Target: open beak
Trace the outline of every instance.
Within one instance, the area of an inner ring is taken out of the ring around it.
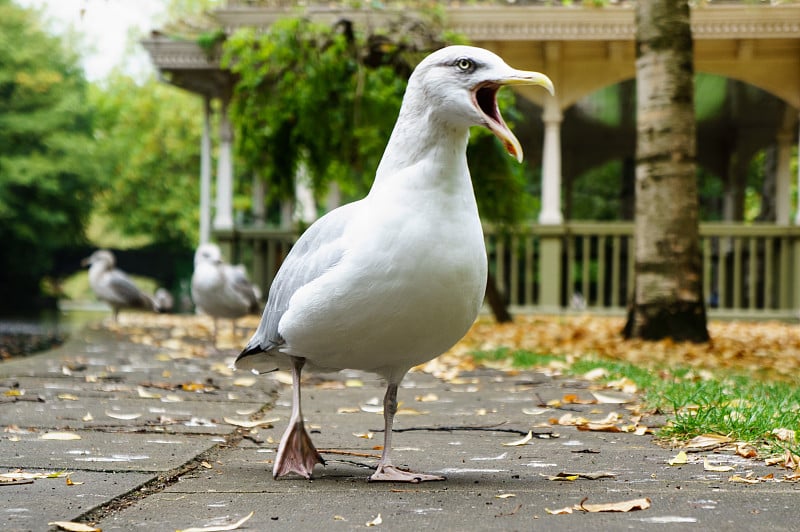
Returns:
[[[505,85],[538,85],[544,87],[550,94],[554,96],[554,87],[552,81],[545,75],[537,72],[516,70],[511,70],[508,74],[499,79],[478,85],[473,91],[473,102],[483,115],[486,127],[498,137],[505,147],[509,154],[516,158],[519,163],[523,161],[523,153],[520,143],[505,122],[498,108],[496,96],[499,89]]]

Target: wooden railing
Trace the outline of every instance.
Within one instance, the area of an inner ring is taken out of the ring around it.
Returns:
[[[530,225],[510,231],[501,231],[487,225],[484,229],[490,267],[499,288],[514,312],[562,312],[572,310],[587,310],[600,313],[623,313],[631,293],[633,276],[633,224],[622,222],[570,222],[557,226]],[[710,316],[730,318],[797,319],[800,306],[800,227],[791,226],[706,223],[700,225],[704,292]],[[251,228],[238,228],[232,231],[216,232],[215,238],[225,248],[227,256],[246,265],[253,278],[266,292],[281,262],[298,236],[295,231]]]

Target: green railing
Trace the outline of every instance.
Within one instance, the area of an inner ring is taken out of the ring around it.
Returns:
[[[557,226],[530,225],[511,231],[501,231],[487,225],[484,229],[490,268],[498,286],[513,312],[563,312],[573,310],[586,310],[599,313],[622,313],[628,303],[633,281],[633,224],[624,222],[570,222]],[[800,305],[800,227],[790,226],[707,223],[700,226],[704,291],[710,316],[730,318],[796,319]],[[232,231],[216,232],[214,237],[226,249],[226,255],[247,266],[253,279],[266,291],[283,259],[297,237],[296,231],[252,228],[238,228]]]

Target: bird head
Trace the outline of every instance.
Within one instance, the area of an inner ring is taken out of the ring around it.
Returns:
[[[194,258],[194,262],[195,266],[202,263],[216,264],[214,265],[222,264],[222,258],[220,249],[216,244],[210,243],[207,243],[200,245],[196,251]]]
[[[111,269],[115,264],[115,259],[113,253],[107,250],[100,249],[96,251],[91,255],[81,261],[81,266],[90,266],[96,263],[104,263],[107,269]]]
[[[496,98],[498,90],[505,85],[540,85],[554,95],[553,82],[545,75],[537,72],[518,70],[511,67],[497,55],[485,49],[467,46],[451,46],[439,50],[426,57],[416,68],[409,81],[409,87],[415,87],[423,92],[429,111],[439,113],[437,119],[458,126],[484,126],[497,136],[509,153],[521,163],[523,154],[519,141],[510,130],[499,111]]]

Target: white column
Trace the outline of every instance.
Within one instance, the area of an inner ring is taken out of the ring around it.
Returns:
[[[210,132],[211,100],[209,96],[204,96],[204,117],[201,144],[200,179],[200,207],[199,245],[209,242],[210,238],[211,214],[211,147]]]
[[[791,203],[790,184],[791,178],[790,174],[791,170],[790,166],[791,160],[791,134],[787,131],[782,131],[777,136],[776,167],[776,188],[775,193],[776,223],[780,225],[789,225],[791,218]]]
[[[265,201],[266,193],[266,183],[257,172],[253,172],[252,193],[252,213],[255,226],[256,225],[264,225],[266,222],[266,218],[267,214]]]
[[[542,193],[541,210],[538,221],[542,225],[558,225],[563,223],[563,215],[561,211],[561,159],[560,136],[560,126],[563,117],[556,98],[552,96],[548,96],[545,102],[545,107],[543,115],[544,129],[544,136],[542,166]]]
[[[298,167],[295,177],[295,207],[292,219],[293,222],[301,222],[304,224],[309,224],[314,222],[318,218],[316,204],[312,188],[310,176],[308,174],[308,169],[305,163],[301,162]]]
[[[233,133],[228,114],[228,102],[223,98],[221,103],[219,131],[220,137],[217,171],[216,206],[214,229],[233,229],[233,178],[232,155],[232,141]]]

